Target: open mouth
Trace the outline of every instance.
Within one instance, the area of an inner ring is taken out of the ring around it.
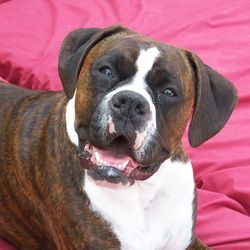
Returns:
[[[100,181],[104,180],[113,183],[132,184],[136,180],[144,180],[148,178],[158,170],[160,164],[155,164],[148,166],[144,166],[139,163],[135,160],[133,148],[129,144],[127,140],[124,136],[119,136],[112,141],[106,148],[102,149],[96,147],[90,144],[86,144],[83,151],[80,155],[80,157],[83,167],[88,168],[87,172],[92,178],[92,179]],[[90,164],[86,164],[86,159],[87,159]],[[86,158],[86,152],[89,155]]]

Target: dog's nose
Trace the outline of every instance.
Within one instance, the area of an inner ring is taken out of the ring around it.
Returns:
[[[150,109],[148,101],[140,94],[133,91],[127,90],[126,91],[122,91],[115,94],[111,99],[111,109],[113,113],[116,117],[118,116],[127,117],[131,119],[132,121],[135,120],[143,120],[148,119],[148,118],[150,114]]]

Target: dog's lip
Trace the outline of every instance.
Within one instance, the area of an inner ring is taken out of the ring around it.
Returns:
[[[130,176],[135,179],[139,180],[143,180],[147,179],[153,175],[153,174],[157,172],[160,166],[160,163],[156,163],[149,166],[142,166],[140,165],[130,173]]]
[[[130,174],[129,177],[133,179],[143,181],[147,179],[153,175],[155,173],[156,173],[160,166],[160,164],[158,164],[154,166],[154,170],[149,172],[140,170],[139,168],[134,169]],[[148,166],[147,168],[149,168]]]

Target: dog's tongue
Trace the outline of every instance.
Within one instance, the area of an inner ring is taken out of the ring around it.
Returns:
[[[93,146],[92,147],[92,154],[91,161],[96,164],[99,165],[111,166],[116,168],[122,171],[124,171],[128,174],[138,166],[138,165],[134,160],[121,150],[120,149],[119,147],[115,148],[105,149],[105,150],[97,148]]]

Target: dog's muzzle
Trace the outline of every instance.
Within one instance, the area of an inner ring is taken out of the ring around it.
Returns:
[[[149,151],[155,148],[156,140],[149,141],[145,144],[143,149],[140,145],[143,141],[143,132],[148,125],[152,115],[148,101],[143,96],[136,92],[128,90],[124,90],[116,93],[105,102],[101,102],[97,109],[93,114],[90,129],[90,140],[82,144],[80,148],[80,159],[82,166],[86,169],[89,176],[96,181],[105,181],[112,183],[132,184],[136,180],[144,180],[148,178],[156,172],[162,162],[162,155],[159,159],[154,158],[154,160],[150,159],[149,155],[151,155]],[[141,142],[138,144],[138,139]],[[159,153],[164,155],[164,152]]]

